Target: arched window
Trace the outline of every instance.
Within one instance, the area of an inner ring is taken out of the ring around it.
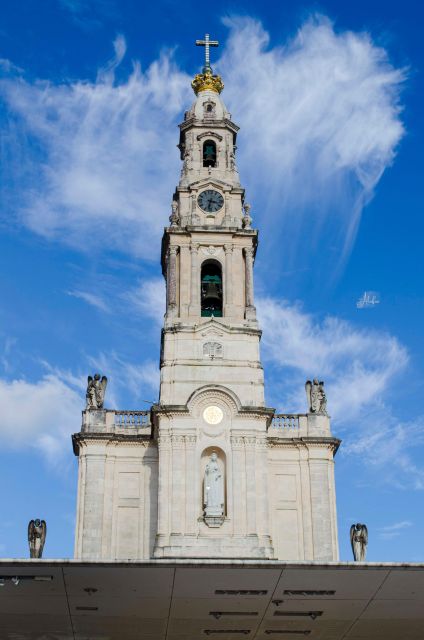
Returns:
[[[203,167],[216,167],[216,143],[212,140],[206,140],[203,145]]]
[[[221,265],[215,261],[208,261],[203,263],[201,271],[201,317],[222,317],[223,300],[222,285],[222,272]]]

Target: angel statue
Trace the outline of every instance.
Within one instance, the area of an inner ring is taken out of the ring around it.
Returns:
[[[308,380],[305,385],[306,394],[309,407],[307,412],[313,413],[327,415],[327,400],[326,395],[324,389],[324,382],[315,378],[312,382]]]
[[[364,562],[366,557],[366,549],[368,542],[368,533],[366,525],[358,523],[352,525],[350,529],[350,537],[351,543],[354,559],[357,562]]]
[[[46,538],[47,528],[45,520],[36,519],[30,521],[28,525],[28,539],[30,551],[30,558],[41,558]]]
[[[107,383],[107,379],[104,375],[101,379],[100,374],[96,373],[93,377],[88,375],[88,379],[86,395],[86,410],[96,410],[103,409],[104,400]]]

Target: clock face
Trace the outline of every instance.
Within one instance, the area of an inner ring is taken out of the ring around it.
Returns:
[[[214,190],[208,189],[199,194],[198,199],[198,204],[200,208],[206,212],[211,213],[215,213],[221,209],[224,203],[224,199],[222,195],[218,192]]]
[[[220,407],[213,405],[206,407],[203,413],[203,417],[206,422],[211,425],[216,425],[220,423],[223,419],[224,415],[222,410]]]

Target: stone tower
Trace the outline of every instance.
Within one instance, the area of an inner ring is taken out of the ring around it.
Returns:
[[[180,127],[181,176],[173,198],[170,225],[164,229],[161,263],[166,283],[167,304],[162,333],[159,403],[148,412],[123,412],[87,409],[83,415],[83,429],[74,436],[74,452],[80,456],[76,556],[84,558],[185,558],[189,557],[274,558],[288,560],[336,560],[338,556],[333,458],[339,442],[331,436],[322,383],[309,384],[309,413],[302,415],[277,415],[265,405],[263,372],[259,350],[261,332],[256,317],[253,280],[253,267],[258,241],[236,165],[236,140],[238,129],[221,98],[222,80],[212,72],[209,61],[210,40],[206,36],[206,65],[192,82],[196,98]]]

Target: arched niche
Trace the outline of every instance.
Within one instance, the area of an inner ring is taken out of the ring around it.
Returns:
[[[216,260],[207,260],[201,264],[201,317],[222,317],[223,313],[223,297],[222,274],[222,265]]]
[[[201,455],[200,470],[201,496],[201,513],[206,524],[210,527],[218,527],[222,525],[227,514],[227,460],[225,452],[219,447],[215,446],[209,446],[203,450]],[[220,503],[223,508],[218,508]],[[212,496],[211,501],[207,499]],[[219,497],[222,496],[222,503]]]

